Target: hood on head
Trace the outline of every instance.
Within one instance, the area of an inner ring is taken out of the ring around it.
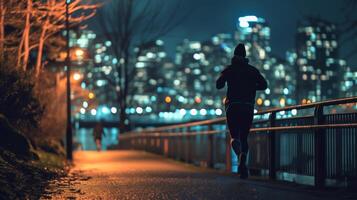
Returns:
[[[234,55],[231,61],[233,65],[234,64],[247,64],[249,63],[249,59],[246,58],[241,56]]]

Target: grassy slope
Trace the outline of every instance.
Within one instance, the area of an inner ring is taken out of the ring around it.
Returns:
[[[49,180],[65,175],[66,172],[65,167],[66,164],[64,158],[59,156],[41,151],[36,152],[40,159],[36,161],[24,161],[19,159],[12,153],[8,151],[4,150],[0,150],[0,199],[38,199],[44,190],[47,185]]]

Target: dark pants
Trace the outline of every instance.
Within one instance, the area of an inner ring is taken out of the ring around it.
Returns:
[[[235,153],[239,156],[241,152],[247,154],[249,149],[248,145],[248,141],[247,141],[250,128],[252,124],[254,113],[254,107],[253,105],[237,103],[232,103],[234,104],[227,105],[226,108],[226,112],[227,122],[230,133],[232,140],[232,147]]]

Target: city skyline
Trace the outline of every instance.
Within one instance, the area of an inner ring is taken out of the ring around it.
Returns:
[[[133,79],[134,92],[131,97],[132,101],[126,112],[130,115],[150,115],[165,119],[174,118],[178,120],[191,120],[196,117],[203,118],[223,115],[222,104],[223,93],[215,90],[213,84],[220,71],[230,64],[233,48],[240,42],[246,43],[247,55],[253,65],[257,67],[270,83],[269,90],[257,93],[257,110],[272,107],[283,107],[288,105],[303,104],[324,100],[333,97],[343,96],[342,91],[350,96],[355,94],[351,80],[356,76],[354,70],[349,68],[343,75],[328,71],[325,66],[336,62],[335,66],[346,67],[346,62],[338,57],[338,44],[336,40],[334,25],[328,25],[327,29],[332,33],[327,33],[324,27],[324,20],[317,19],[316,25],[307,23],[299,26],[296,31],[302,33],[303,37],[295,37],[296,41],[303,46],[299,49],[293,49],[287,52],[284,58],[275,55],[271,43],[271,35],[272,29],[269,25],[269,21],[259,16],[239,16],[237,23],[237,30],[230,33],[217,33],[207,40],[195,40],[183,39],[176,47],[175,57],[168,56],[166,42],[160,39],[148,44],[140,49],[135,47],[134,52],[141,52],[133,61],[132,65],[136,70],[136,74]],[[88,46],[95,46],[95,57],[94,61],[99,66],[103,65],[103,71],[107,76],[112,76],[110,65],[114,65],[120,60],[112,56],[109,50],[111,46],[104,38],[96,38],[97,43]],[[115,95],[108,92],[106,97],[102,96],[103,100],[109,107],[103,106],[100,102],[98,108],[107,113],[114,109],[113,115],[117,112],[116,104],[113,97],[107,95]],[[100,80],[93,80],[92,84],[106,85],[102,75],[98,75]],[[319,59],[315,62],[311,62],[309,66],[300,65],[302,59],[314,60]],[[331,89],[326,84],[333,85],[334,91],[321,92],[321,87]],[[100,118],[101,112],[93,109],[89,112]],[[318,48],[322,49],[317,52],[329,51],[322,57],[315,53]],[[306,81],[311,79],[312,84],[303,85]],[[308,75],[307,69],[314,74]],[[310,47],[312,43],[316,43],[315,47]],[[319,75],[319,70],[326,74]],[[83,107],[80,114],[85,114]],[[315,82],[321,78],[323,82]],[[335,82],[328,81],[331,77]],[[323,31],[320,34],[320,26]],[[89,32],[89,36],[94,34]]]
[[[284,1],[280,0],[268,1],[235,1],[229,0],[222,3],[210,0],[206,1],[199,0],[194,2],[183,2],[183,10],[193,10],[178,27],[174,29],[166,36],[162,38],[166,43],[169,55],[174,56],[176,46],[184,39],[197,40],[207,40],[215,34],[220,33],[233,32],[236,28],[236,22],[240,16],[255,15],[265,18],[269,23],[272,29],[271,41],[273,50],[279,57],[285,57],[285,52],[295,48],[295,37],[298,21],[303,19],[304,16],[313,16],[322,18],[335,23],[340,23],[345,20],[345,16],[343,12],[345,1],[333,1],[335,0],[309,2],[305,1]],[[100,34],[97,18],[93,18],[90,22],[90,28]],[[349,61],[353,67],[357,67],[357,59],[353,56]],[[342,49],[342,54],[344,55],[351,49],[350,45],[346,44],[346,48]],[[109,9],[110,5],[105,5],[103,9]],[[176,0],[171,3],[178,2]]]

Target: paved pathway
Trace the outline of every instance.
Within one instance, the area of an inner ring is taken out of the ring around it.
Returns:
[[[148,153],[135,151],[109,151],[105,152],[75,152],[74,159],[75,166],[68,177],[52,182],[41,199],[105,199],[142,200],[179,199],[197,200],[206,199],[232,199],[243,200],[248,199],[277,200],[281,199],[300,200],[340,199],[314,191],[309,191],[305,189],[299,189],[281,184],[268,184],[263,182],[248,180],[244,181],[240,180],[237,176],[218,172],[208,169],[199,168],[174,161]]]

